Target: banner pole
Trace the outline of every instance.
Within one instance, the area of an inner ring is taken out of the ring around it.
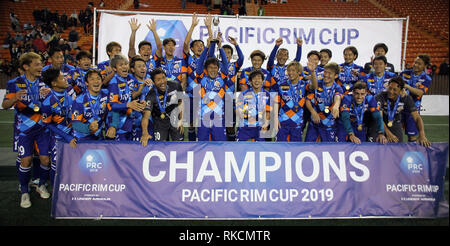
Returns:
[[[408,35],[409,21],[409,15],[408,17],[407,15],[406,20],[405,34],[404,41],[403,54],[402,61],[401,70],[402,72],[405,68],[406,56],[407,40]]]
[[[95,66],[96,62],[95,63],[96,57],[96,41],[97,17],[97,8],[94,8],[93,25],[93,33],[92,50],[92,66]]]

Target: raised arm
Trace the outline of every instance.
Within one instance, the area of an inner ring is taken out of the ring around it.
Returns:
[[[148,23],[147,26],[152,32],[155,40],[156,46],[156,51],[155,53],[157,57],[162,58],[162,47],[163,49],[162,43],[157,33],[156,25],[156,21],[153,19],[149,21],[149,25]]]
[[[294,60],[300,62],[302,53],[302,43],[303,43],[302,39],[298,38],[297,37],[296,44],[297,42],[297,47],[296,58],[295,56]]]
[[[129,23],[131,29],[131,33],[129,41],[129,44],[128,57],[132,58],[133,57],[136,55],[135,42],[136,33],[139,28],[141,25],[140,23],[139,25],[136,18],[131,18],[131,21],[130,19]]]
[[[192,35],[193,31],[198,24],[199,22],[199,20],[196,13],[194,13],[192,17],[192,22],[191,26],[186,35],[184,42],[183,50],[185,54],[189,54],[190,46],[190,42]]]

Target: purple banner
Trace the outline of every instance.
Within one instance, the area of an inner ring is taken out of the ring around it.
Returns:
[[[326,218],[379,216],[398,217],[448,217],[449,208],[444,196],[444,182],[448,151],[448,143],[433,143],[429,149],[416,144],[386,144],[366,143],[359,145],[343,143],[334,144],[324,143],[199,142],[153,142],[147,147],[132,143],[88,142],[79,144],[75,150],[63,142],[57,146],[59,152],[53,197],[52,216],[58,218],[116,218],[120,217],[135,218]]]

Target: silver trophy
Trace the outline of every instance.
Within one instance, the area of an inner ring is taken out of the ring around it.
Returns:
[[[218,42],[219,36],[219,25],[220,21],[218,15],[215,15],[213,18],[212,22],[213,26],[212,27],[213,37],[212,42]]]

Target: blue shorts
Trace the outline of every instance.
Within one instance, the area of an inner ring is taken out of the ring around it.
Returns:
[[[279,128],[276,138],[276,141],[281,142],[287,142],[289,137],[289,142],[302,142],[302,135],[303,131],[302,131],[304,127],[303,126],[299,126],[297,127],[283,127]]]
[[[261,133],[261,127],[251,127],[245,126],[243,127],[239,127],[237,133],[237,141],[265,141],[265,138],[261,137],[260,131]]]
[[[50,146],[50,142],[51,136],[49,130],[40,130],[30,134],[24,134],[22,133],[18,134],[18,139],[17,146],[19,159],[20,158],[28,157],[33,155],[34,148],[36,142],[36,147],[37,153],[41,156],[49,156]]]
[[[226,127],[208,127],[202,126],[198,128],[197,133],[198,141],[227,141],[226,131]]]
[[[305,142],[338,142],[337,130],[337,126],[326,128],[317,126],[313,123],[310,120],[306,134],[305,138]]]
[[[404,126],[405,130],[405,134],[409,137],[413,136],[417,136],[419,133],[415,122],[410,112],[407,112],[403,111],[402,114],[402,122]]]

